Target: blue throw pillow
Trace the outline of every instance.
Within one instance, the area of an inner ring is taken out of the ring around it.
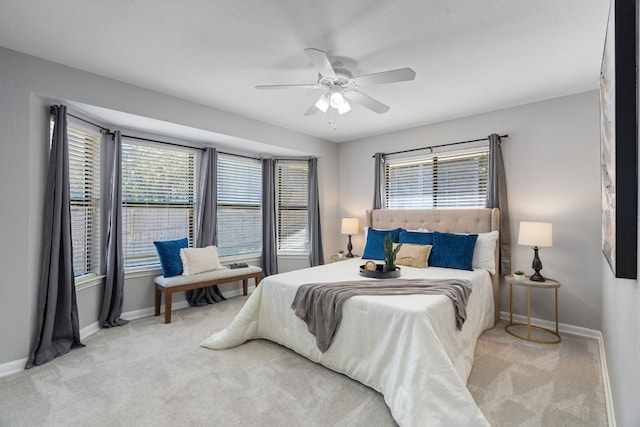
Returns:
[[[399,239],[401,228],[390,230],[379,230],[371,228],[368,228],[367,232],[365,248],[362,257],[364,259],[384,260],[384,242],[386,235],[391,235],[393,243],[399,243]]]
[[[161,241],[153,241],[160,260],[160,262],[164,277],[169,277],[181,275],[183,270],[180,254],[180,248],[188,248],[188,238],[182,238],[184,239]]]
[[[399,243],[404,243],[424,245],[433,245],[433,232],[413,232],[402,229],[400,233],[399,239]]]
[[[466,235],[447,233],[441,233],[437,231],[433,233],[433,246],[429,261],[429,266],[451,268],[465,270],[472,270],[474,248],[478,237],[478,234],[466,234]]]

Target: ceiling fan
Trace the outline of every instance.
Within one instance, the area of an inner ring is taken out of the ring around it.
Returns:
[[[349,101],[357,103],[379,114],[387,112],[390,107],[358,90],[361,86],[392,83],[413,80],[415,76],[415,71],[408,67],[353,77],[351,72],[339,62],[331,62],[325,52],[312,48],[306,48],[305,52],[319,73],[317,83],[307,84],[267,85],[258,85],[255,89],[324,89],[325,91],[315,103],[306,111],[304,115],[312,115],[319,111],[326,113],[330,107],[336,110],[340,115],[352,110]]]

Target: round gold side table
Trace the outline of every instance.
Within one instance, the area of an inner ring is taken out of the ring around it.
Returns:
[[[523,340],[543,344],[555,344],[560,342],[561,338],[558,331],[558,289],[561,285],[560,282],[548,278],[543,282],[531,281],[528,276],[522,281],[516,281],[513,275],[506,275],[505,280],[509,285],[509,313],[510,315],[509,324],[504,327],[506,331],[513,336]],[[542,327],[531,325],[531,313],[530,294],[531,288],[541,288],[554,289],[555,293],[555,331]],[[526,288],[527,314],[527,323],[517,323],[513,322],[512,298],[513,292],[513,285],[520,286]],[[531,338],[531,329],[535,329],[553,335],[552,340],[540,340]],[[527,332],[526,336],[520,335],[513,330],[515,326],[526,326]]]

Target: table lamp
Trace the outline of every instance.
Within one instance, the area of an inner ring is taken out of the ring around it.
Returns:
[[[518,244],[532,246],[534,251],[534,258],[532,263],[532,267],[535,272],[529,279],[533,281],[544,282],[545,278],[540,273],[543,267],[540,259],[538,255],[538,251],[539,247],[552,247],[552,224],[545,222],[520,222],[519,231]]]
[[[349,238],[347,248],[348,252],[346,256],[348,258],[353,258],[354,256],[351,252],[353,248],[351,240],[351,236],[359,233],[359,222],[358,218],[343,218],[341,228],[341,234],[347,234]]]

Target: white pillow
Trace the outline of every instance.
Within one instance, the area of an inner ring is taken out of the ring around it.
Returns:
[[[484,269],[494,275],[496,271],[495,260],[495,254],[494,254],[496,245],[499,235],[499,231],[493,231],[486,233],[478,233],[478,238],[474,250],[472,265],[473,269]]]
[[[209,246],[202,248],[184,248],[180,249],[180,256],[183,267],[183,275],[192,275],[208,271],[226,268],[219,263],[217,248],[216,246]]]

